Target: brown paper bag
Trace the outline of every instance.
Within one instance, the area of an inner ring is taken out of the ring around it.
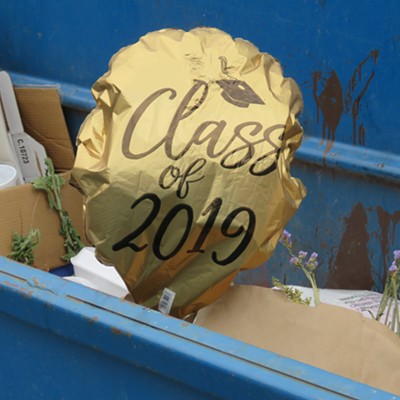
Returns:
[[[261,52],[249,43],[213,28],[199,28],[188,32],[170,29],[147,34],[137,43],[121,50],[110,62],[110,70],[93,85],[97,106],[84,123],[79,134],[77,155],[73,173],[73,182],[85,195],[87,236],[95,246],[100,260],[114,265],[124,279],[136,302],[168,312],[168,305],[172,307],[171,314],[183,316],[215,300],[229,285],[240,269],[254,268],[270,257],[277,243],[283,228],[297,209],[306,192],[301,182],[290,176],[289,167],[304,133],[296,118],[302,107],[301,93],[293,80],[284,78],[279,63],[271,56]]]
[[[317,308],[292,303],[279,291],[253,286],[231,286],[227,292],[217,301],[199,311],[195,322],[196,324],[276,353],[395,394],[400,395],[400,339],[385,326],[374,320],[365,318],[358,312],[321,303]]]

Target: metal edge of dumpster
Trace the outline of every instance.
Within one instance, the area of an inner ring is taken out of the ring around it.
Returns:
[[[0,341],[2,365],[0,379],[3,394],[8,398],[43,398],[86,398],[90,397],[105,398],[128,398],[132,395],[148,398],[186,398],[259,399],[263,398],[286,399],[397,399],[396,396],[258,348],[140,306],[101,293],[33,268],[22,265],[0,257],[0,318],[1,322]]]

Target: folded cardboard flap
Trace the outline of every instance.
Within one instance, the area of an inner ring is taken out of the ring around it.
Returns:
[[[18,106],[23,124],[26,132],[45,147],[48,155],[52,159],[57,171],[61,172],[71,170],[74,163],[74,152],[61,106],[60,102],[59,91],[55,88],[30,88],[15,88],[15,92]]]
[[[30,229],[39,228],[41,236],[40,243],[35,250],[35,267],[45,270],[49,270],[66,263],[60,258],[65,254],[63,237],[59,235],[60,223],[58,213],[50,209],[45,192],[34,190],[31,184],[26,184],[6,189],[0,190],[0,254],[7,256],[11,251],[11,241],[13,232],[26,235]],[[19,88],[15,90],[22,119],[26,132],[45,146],[48,156],[52,159],[57,171],[65,171],[72,168],[74,160],[74,153],[61,106],[58,92],[56,88]],[[66,182],[62,190],[62,198],[63,206],[70,216],[81,237],[83,238],[83,206],[82,197],[78,191],[67,183],[69,174],[65,174],[64,178]]]
[[[326,370],[395,394],[400,395],[400,371],[398,367],[400,356],[399,338],[385,326],[376,321],[364,317],[358,312],[322,303],[316,308],[295,304],[286,299],[283,294],[271,289],[253,286],[233,286],[217,301],[198,312],[195,323],[204,327],[276,353]]]

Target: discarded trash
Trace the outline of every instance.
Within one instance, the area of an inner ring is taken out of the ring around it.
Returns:
[[[91,247],[85,247],[74,257],[71,258],[71,263],[73,264],[75,273],[74,276],[64,278],[69,280],[100,291],[116,297],[124,298],[129,293],[122,279],[114,267],[101,264],[95,257],[95,249]]]
[[[17,170],[13,166],[5,164],[0,164],[0,189],[15,186],[17,182]]]

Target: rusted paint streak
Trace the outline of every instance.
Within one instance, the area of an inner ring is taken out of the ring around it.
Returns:
[[[20,286],[14,283],[12,283],[8,281],[3,281],[3,283],[4,285],[16,288],[20,288]]]
[[[19,288],[18,291],[23,297],[27,299],[31,299],[33,295],[33,291],[23,288]]]
[[[380,276],[382,286],[386,282],[388,265],[391,262],[390,245],[393,247],[395,238],[395,234],[397,226],[400,220],[400,209],[392,214],[390,214],[381,207],[379,205],[376,209],[376,211],[380,228],[380,243],[382,259],[382,266],[383,270],[381,278]],[[391,232],[390,229],[390,224],[391,226]]]
[[[345,102],[346,112],[349,112],[351,107],[352,101],[352,95],[356,88],[358,83],[362,81],[362,74],[363,68],[369,60],[372,60],[374,65],[376,65],[378,58],[379,54],[379,50],[373,49],[369,54],[363,61],[361,61],[355,69],[347,85],[347,89],[345,97]]]
[[[359,144],[361,145],[365,145],[365,133],[366,131],[363,124],[361,123],[358,130],[358,136]]]
[[[121,330],[117,328],[113,327],[114,328],[111,328],[112,333],[114,333],[116,335],[127,336],[125,337],[131,338],[132,336],[133,335],[129,333]]]
[[[319,122],[321,112],[323,118],[322,125],[322,139],[323,143],[327,138],[327,142],[323,157],[324,159],[331,149],[335,140],[335,134],[344,108],[343,105],[342,86],[336,73],[333,69],[329,74],[327,78],[323,77],[321,71],[314,72],[313,77],[313,95],[317,108],[317,121]],[[318,93],[319,86],[323,89]]]
[[[7,281],[3,281],[3,285],[6,286],[8,286],[17,289],[17,290],[23,297],[27,298],[31,298],[33,294],[33,290],[29,290],[14,283]]]
[[[379,55],[379,50],[375,49],[370,51],[369,55],[358,64],[347,84],[346,93],[343,95],[342,85],[337,74],[334,70],[330,70],[325,74],[320,71],[316,71],[312,74],[313,82],[313,96],[317,109],[317,122],[318,124],[322,113],[322,145],[326,140],[326,145],[323,155],[323,161],[331,150],[335,141],[336,131],[343,113],[351,114],[352,120],[352,124],[353,144],[365,145],[365,138],[366,130],[363,124],[358,124],[361,102],[375,75],[374,69],[368,74],[364,74],[364,70],[368,68],[372,69],[377,62]]]
[[[372,71],[372,72],[367,81],[366,84],[361,92],[354,101],[352,105],[352,109],[353,129],[353,144],[356,144],[357,122],[357,121],[359,114],[360,107],[360,103],[373,78],[375,75],[375,71]],[[365,136],[365,128],[364,130],[364,138]],[[365,143],[365,138],[364,141]]]
[[[91,317],[87,318],[87,320],[90,324],[94,324],[94,323],[98,322],[99,318],[99,317],[94,316],[96,317]]]
[[[369,290],[373,287],[374,283],[372,276],[372,266],[368,256],[368,250],[367,246],[369,239],[369,235],[367,229],[367,215],[362,203],[357,203],[354,207],[349,217],[345,219],[345,231],[342,237],[337,255],[330,269],[326,286],[327,288],[342,289],[364,289]]]
[[[358,144],[365,145],[365,130],[364,125],[361,130],[357,126],[357,122],[361,105],[361,101],[365,94],[375,74],[373,69],[367,78],[364,86],[357,96],[353,96],[359,85],[363,83],[363,69],[367,67],[372,68],[372,65],[376,65],[379,55],[379,49],[373,49],[365,59],[359,63],[359,64],[355,69],[347,85],[347,88],[345,96],[345,112],[347,113],[351,112],[353,123],[353,144],[357,145],[357,132],[358,134]],[[359,136],[361,132],[362,137]]]
[[[317,93],[318,89],[318,82],[320,81],[322,74],[322,72],[320,71],[315,71],[312,76],[313,84],[313,95],[317,110],[317,123],[321,122],[320,121],[320,109],[318,101],[318,97]],[[324,132],[322,132],[322,135],[324,135]]]

